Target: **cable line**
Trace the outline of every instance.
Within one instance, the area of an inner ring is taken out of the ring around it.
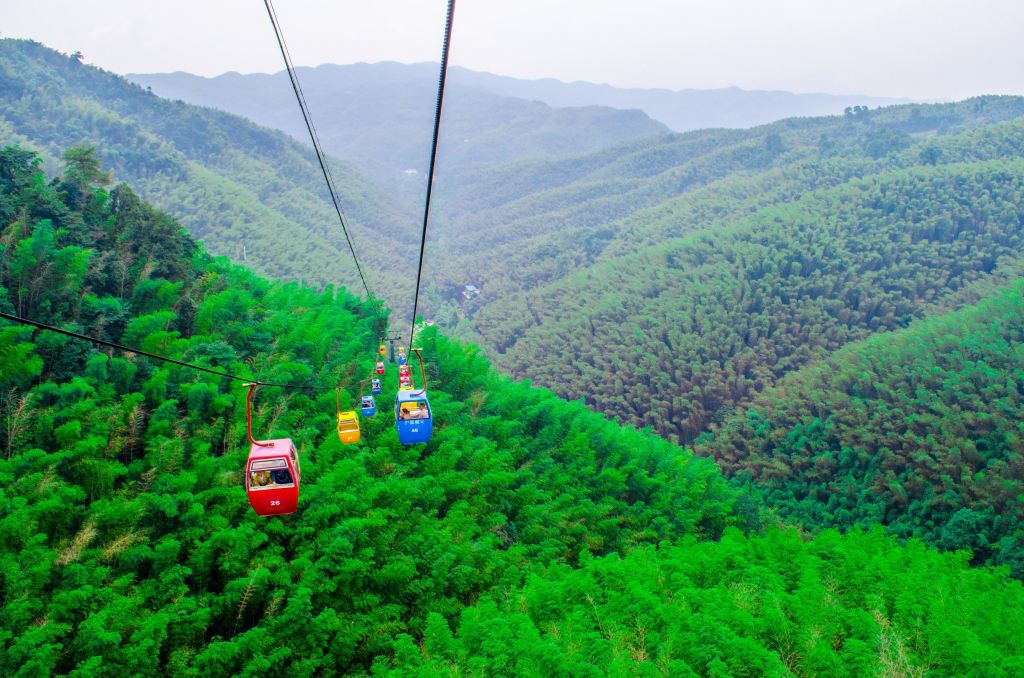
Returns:
[[[18,316],[0,312],[0,318],[39,329],[56,333],[122,351],[139,355],[167,363],[223,377],[250,385],[298,390],[332,390],[336,387],[305,386],[301,385],[266,382],[183,361],[82,334]]]
[[[334,179],[321,144],[300,84],[275,11],[271,0],[263,0],[272,24],[280,51],[297,101],[301,111],[323,175],[359,276],[369,301],[377,306],[378,317],[381,315],[380,303],[370,289],[357,256],[340,201]]]
[[[413,343],[421,281],[431,198],[438,143],[441,116],[448,61],[455,0],[448,0],[441,59],[438,89],[434,121],[432,143],[428,174],[419,258],[416,282],[413,312],[411,322],[409,348],[413,348]]]

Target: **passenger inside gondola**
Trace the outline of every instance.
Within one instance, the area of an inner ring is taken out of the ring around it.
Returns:
[[[399,418],[404,420],[415,419],[422,419],[427,418],[429,414],[425,404],[422,401],[417,403],[411,402],[403,403],[399,411]]]
[[[293,479],[290,472],[286,467],[267,469],[266,466],[270,464],[284,464],[283,460],[273,462],[256,462],[264,468],[260,470],[252,470],[250,473],[250,487],[259,489],[270,488],[277,486],[289,486],[293,484]]]

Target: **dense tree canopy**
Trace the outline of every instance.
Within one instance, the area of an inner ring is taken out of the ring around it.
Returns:
[[[31,42],[0,40],[0,139],[32,144],[0,149],[0,310],[240,375],[295,386],[259,389],[253,421],[259,433],[296,440],[303,462],[302,498],[296,515],[260,520],[246,503],[241,469],[247,453],[241,383],[0,321],[0,673],[7,675],[472,674],[617,675],[992,675],[1020,673],[1024,562],[1024,411],[1024,160],[1024,98],[986,97],[955,104],[850,110],[846,116],[784,121],[752,130],[714,130],[644,139],[583,156],[527,162],[462,176],[440,194],[426,306],[441,324],[478,339],[500,366],[582,403],[497,375],[479,349],[422,330],[436,431],[428,446],[401,447],[389,419],[395,379],[390,365],[377,417],[362,420],[363,442],[344,447],[334,433],[334,388],[354,404],[379,336],[376,307],[327,282],[354,279],[308,156],[296,143],[231,116],[158,99],[123,80]],[[360,242],[388,242],[367,255],[385,294],[404,301],[414,222],[357,174],[337,170]],[[197,234],[216,252],[231,254],[292,282],[273,282],[207,253]],[[588,407],[694,445],[695,455],[651,433],[613,423]],[[134,190],[185,217],[193,235]],[[481,286],[479,297],[462,297],[465,282]]]
[[[783,380],[698,443],[698,452],[713,455],[728,473],[751,478],[764,487],[771,506],[804,524],[845,527],[883,522],[893,534],[920,537],[949,550],[971,548],[977,562],[1009,563],[1016,577],[1024,576],[1024,392],[1024,282],[1017,282],[1000,294],[954,314],[922,321],[901,332],[876,336],[847,347]]]
[[[240,472],[246,454],[243,389],[219,377],[123,354],[106,354],[78,340],[0,323],[0,507],[0,584],[3,588],[0,670],[9,675],[252,674],[286,670],[292,674],[466,671],[508,675],[529,671],[555,675],[668,671],[709,675],[780,671],[861,673],[893,666],[980,675],[1019,668],[1021,585],[1000,571],[969,570],[963,556],[942,556],[918,544],[903,548],[879,534],[825,535],[809,542],[794,532],[768,526],[760,537],[757,498],[730,490],[714,465],[646,432],[621,427],[582,407],[495,374],[478,352],[429,330],[422,332],[437,430],[428,446],[399,446],[386,412],[363,422],[364,441],[344,447],[333,433],[334,385],[340,381],[350,402],[357,396],[356,380],[373,364],[373,309],[345,292],[266,281],[224,260],[211,258],[168,217],[148,206],[123,184],[108,191],[88,149],[68,153],[69,173],[47,182],[33,153],[9,147],[0,154],[0,305],[4,310],[231,372],[326,390],[262,389],[253,415],[258,432],[295,439],[304,463],[299,513],[287,518],[259,519],[247,506]]]

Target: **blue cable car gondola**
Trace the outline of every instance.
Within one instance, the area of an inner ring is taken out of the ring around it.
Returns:
[[[425,391],[400,390],[396,397],[396,425],[399,439],[402,444],[408,445],[428,442],[432,434],[432,419],[430,407]]]
[[[361,401],[361,411],[364,416],[371,417],[375,415],[375,402],[373,396],[362,396]]]
[[[432,413],[426,393],[427,389],[426,377],[420,349],[414,347],[413,351],[419,360],[422,380],[422,389],[418,391],[413,391],[410,376],[405,376],[409,381],[408,385],[400,386],[395,403],[396,426],[399,439],[402,444],[408,445],[428,442],[432,434]]]
[[[377,378],[373,378],[371,381],[371,393],[374,395],[379,395],[382,391],[382,384],[381,380]]]

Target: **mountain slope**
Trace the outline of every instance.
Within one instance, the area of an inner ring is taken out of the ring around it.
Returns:
[[[751,205],[763,206],[889,168],[931,164],[975,157],[945,146],[950,138],[966,135],[959,145],[1000,149],[994,154],[982,149],[978,158],[1011,157],[1014,150],[1000,147],[1016,143],[1016,131],[1004,127],[987,136],[970,136],[971,130],[1024,116],[1024,98],[996,97],[945,105],[897,107],[848,117],[789,120],[745,131],[719,130],[647,139],[586,156],[519,164],[482,173],[471,182],[441,193],[438,205],[447,222],[437,230],[452,266],[439,270],[441,284],[468,271],[485,283],[496,283],[498,295],[521,288],[508,285],[508,278],[524,281],[522,286],[537,287],[548,279],[531,277],[531,267],[556,264],[564,273],[583,268],[597,259],[636,252],[640,248],[707,227],[709,220],[727,221],[731,214],[751,214]],[[494,254],[495,269],[489,276],[480,264],[481,254]]]
[[[1000,294],[956,313],[922,321],[903,331],[878,335],[849,346],[793,374],[754,399],[750,407],[730,417],[695,446],[699,453],[713,456],[729,474],[746,474],[765,489],[769,502],[783,514],[806,525],[848,527],[882,522],[893,534],[918,537],[950,549],[971,548],[976,561],[1009,564],[1017,577],[1024,576],[1024,438],[1020,423],[1024,416],[1024,282],[1020,280]]]
[[[357,399],[357,376],[370,373],[376,343],[370,307],[345,294],[268,281],[208,256],[169,219],[141,203],[126,186],[100,190],[87,157],[73,164],[61,182],[47,186],[27,153],[7,148],[0,159],[0,210],[5,238],[0,246],[0,308],[220,369],[320,390],[260,389],[254,415],[256,429],[272,437],[291,435],[302,454],[303,494],[299,514],[287,520],[257,518],[248,506],[239,476],[246,454],[244,388],[218,377],[127,356],[105,356],[84,343],[1,323],[4,460],[0,461],[5,542],[0,554],[5,611],[0,631],[4,673],[114,670],[151,673],[159,667],[219,675],[240,670],[238,651],[270,633],[297,654],[275,655],[268,660],[338,672],[368,667],[376,655],[388,655],[392,636],[421,629],[427,613],[454,614],[488,589],[522,583],[521,563],[572,562],[584,551],[604,553],[687,534],[715,538],[728,525],[747,524],[715,466],[649,434],[620,428],[583,408],[496,375],[476,353],[428,332],[420,338],[431,365],[429,397],[439,427],[426,451],[399,445],[384,403],[395,395],[396,374],[390,366],[380,417],[363,421],[365,443],[342,447],[334,433],[335,385],[341,382],[345,404]]]
[[[955,293],[978,279],[1019,274],[1024,256],[1024,229],[1019,207],[1024,202],[1024,165],[1019,161],[1000,160],[887,172],[766,209],[713,233],[701,233],[587,268],[539,290],[518,294],[473,316],[499,365],[575,399],[579,397],[617,418],[651,426],[674,439],[691,440],[723,409],[770,386],[778,377],[871,332],[899,327],[929,311],[928,304],[956,303]],[[570,349],[573,354],[573,370],[550,358]]]
[[[373,365],[375,340],[370,307],[347,294],[264,280],[205,252],[169,218],[141,202],[127,186],[101,189],[102,173],[89,153],[71,153],[64,177],[49,184],[30,153],[6,148],[0,155],[0,307],[7,311],[31,298],[32,316],[221,369],[321,390],[261,388],[253,415],[256,431],[295,439],[302,458],[302,499],[294,516],[260,520],[247,507],[239,471],[246,456],[243,388],[220,377],[126,355],[105,355],[87,344],[0,321],[2,417],[0,584],[0,668],[6,675],[78,675],[397,674],[455,669],[487,674],[636,672],[789,671],[857,675],[895,666],[965,674],[1019,671],[1023,587],[1000,571],[967,569],[964,558],[868,535],[804,537],[774,526],[749,537],[736,528],[757,526],[755,506],[729,489],[712,464],[645,432],[620,427],[582,407],[495,374],[477,352],[427,330],[420,338],[431,366],[429,392],[438,428],[429,445],[405,448],[398,443],[386,412],[363,422],[363,443],[342,447],[333,431],[334,387],[340,380],[345,403],[356,399],[355,380]],[[395,369],[389,366],[385,400],[394,395]]]
[[[246,261],[257,270],[283,278],[358,285],[354,267],[314,157],[309,149],[285,136],[224,113],[163,100],[110,73],[84,65],[34,42],[0,40],[0,141],[27,141],[54,158],[74,144],[99,145],[103,160],[117,179],[129,180],[143,196],[179,217],[196,237],[202,237],[212,252]],[[404,298],[411,284],[401,272],[404,261],[412,261],[416,218],[378,191],[373,184],[336,160],[331,166],[354,231],[353,238],[364,255],[371,255],[369,244],[386,236],[393,238],[394,253],[372,259],[376,284],[387,299]]]
[[[900,107],[842,119],[788,121],[746,132],[699,133],[644,141],[579,159],[554,161],[535,172],[498,171],[493,186],[510,189],[475,192],[477,203],[456,201],[465,211],[438,230],[437,242],[445,257],[430,267],[432,315],[480,344],[501,367],[571,397],[584,397],[604,411],[690,440],[723,408],[747,391],[731,386],[694,399],[690,370],[708,372],[695,383],[721,379],[731,383],[729,358],[767,340],[745,332],[749,319],[728,294],[714,302],[701,291],[697,261],[725,285],[747,286],[750,274],[737,259],[788,270],[792,261],[809,261],[809,273],[819,252],[787,229],[813,233],[834,218],[827,208],[858,200],[868,211],[863,218],[850,209],[833,228],[841,240],[886,224],[894,243],[911,236],[902,230],[950,214],[959,221],[945,246],[960,253],[975,228],[989,236],[988,219],[999,219],[1009,248],[996,267],[973,272],[973,265],[991,266],[983,250],[973,249],[963,282],[991,274],[1006,281],[1020,259],[1013,187],[1001,199],[1006,207],[991,212],[983,197],[988,180],[966,165],[991,163],[985,174],[1000,182],[1006,177],[1002,164],[1024,153],[1024,100],[1007,96],[945,105]],[[846,305],[845,290],[860,287],[866,261],[836,263],[850,269],[841,282],[816,292],[815,304]],[[806,363],[813,351],[780,363],[773,349],[758,362],[762,376],[739,378],[756,392],[780,374]],[[833,348],[883,326],[855,328],[852,334],[832,337],[830,313],[802,319],[806,332]],[[914,301],[922,289],[901,288],[886,293],[918,317],[935,311],[932,291]],[[691,325],[696,354],[677,366],[679,345],[663,338],[680,330]],[[776,242],[762,242],[763,249],[741,255],[747,239],[763,240],[764,224],[774,222],[781,228]],[[878,280],[910,276],[886,253],[878,264]],[[613,175],[636,188],[618,193],[600,188],[587,198],[589,186],[610,187]],[[581,366],[568,372],[563,367],[565,350],[579,351]],[[460,291],[467,282],[482,289],[478,298],[463,302]],[[938,274],[945,264],[927,257],[920,265]],[[941,303],[954,307],[963,301],[954,294]],[[600,376],[611,368],[618,374],[610,383]],[[800,317],[796,301],[783,301]],[[936,182],[925,177],[938,173],[948,177]],[[640,367],[641,354],[655,361]],[[533,183],[514,184],[517,176]]]

